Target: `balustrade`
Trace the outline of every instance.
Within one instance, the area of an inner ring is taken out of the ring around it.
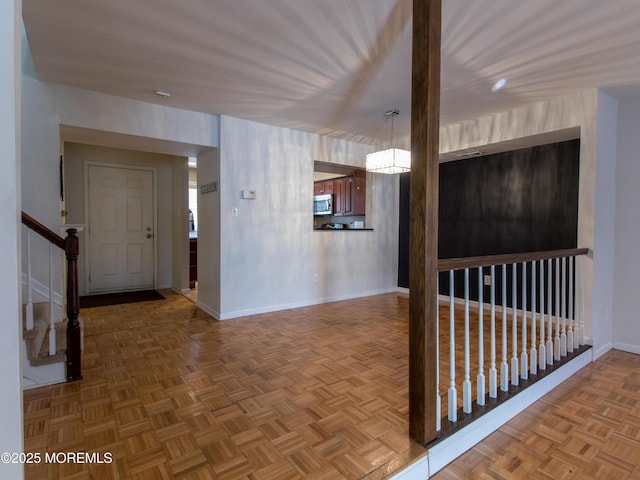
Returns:
[[[67,352],[66,371],[67,381],[81,380],[81,335],[79,319],[79,305],[78,272],[77,266],[79,251],[78,245],[77,230],[73,228],[67,229],[67,238],[62,238],[24,212],[22,212],[22,222],[27,229],[26,234],[26,281],[27,297],[25,309],[25,323],[28,330],[34,328],[33,297],[34,288],[32,270],[32,233],[37,234],[49,242],[48,253],[49,257],[48,282],[49,324],[49,338],[48,351],[51,356],[56,355],[55,300],[54,296],[55,288],[55,258],[58,251],[54,247],[63,250],[66,256],[66,299],[67,331],[66,335],[67,345]]]
[[[549,252],[439,260],[438,269],[448,281],[448,315],[438,315],[439,341],[448,346],[448,352],[443,351],[442,366],[448,364],[448,378],[442,378],[439,368],[435,377],[447,386],[446,408],[438,393],[437,404],[437,430],[441,429],[442,408],[446,413],[445,417],[453,425],[459,420],[458,404],[462,414],[470,414],[475,407],[485,406],[487,399],[499,398],[498,389],[504,393],[525,383],[534,381],[551,367],[584,345],[584,281],[579,261],[587,253],[587,249],[572,249]],[[485,353],[489,350],[488,391],[485,374]],[[485,319],[485,288],[489,298],[489,319]],[[438,290],[442,286],[446,294],[446,281],[438,281]],[[472,269],[477,269],[477,276],[470,276]],[[484,272],[490,272],[486,286]],[[495,321],[499,312],[502,322]],[[477,277],[477,285],[469,280]],[[501,269],[501,275],[496,275],[496,269]],[[500,354],[500,366],[495,365]],[[440,359],[441,344],[437,352]],[[458,373],[462,369],[461,383]],[[456,278],[459,283],[456,293]]]

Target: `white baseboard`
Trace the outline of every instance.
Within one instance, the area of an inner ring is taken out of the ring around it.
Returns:
[[[210,307],[202,302],[198,300],[196,303],[197,307],[217,320],[220,320],[220,313],[216,310]]]
[[[611,342],[607,342],[607,343],[601,346],[596,349],[594,349],[593,356],[594,360],[599,358],[613,348],[613,344]],[[593,345],[593,343],[592,339],[585,339],[586,343]]]
[[[24,347],[24,341],[22,341],[21,351],[22,365],[22,388],[25,390],[38,387],[66,382],[66,369],[64,361],[52,364],[43,365],[35,367],[30,364],[26,354],[26,350]]]
[[[456,432],[429,449],[426,457],[421,458],[393,476],[390,480],[410,480],[425,479],[430,477],[485,438],[523,410],[555,388],[593,360],[593,350],[589,349],[577,357],[548,375],[528,388],[492,410],[467,426]]]
[[[56,366],[54,378],[41,381],[38,383],[31,378],[27,377],[23,374],[22,383],[22,390],[29,390],[35,388],[57,384],[66,383],[66,373],[64,369],[64,363],[62,363],[62,370],[63,374],[60,376],[60,368],[57,366],[61,364],[53,364],[53,366]],[[47,365],[48,368],[51,365]],[[41,366],[36,368],[42,368]]]
[[[259,314],[304,307],[333,302],[353,299],[382,294],[398,292],[397,287],[394,288],[337,296],[319,298],[285,304],[274,305],[250,309],[227,312],[220,314],[219,320],[228,320],[241,317]],[[205,308],[201,308],[205,311],[209,313]]]
[[[619,350],[631,353],[640,355],[640,346],[636,345],[621,343],[616,342],[614,343],[613,344],[613,348]]]
[[[186,295],[190,293],[192,289],[188,288],[181,288],[183,289],[173,288],[172,286],[171,290],[177,293],[182,295]]]
[[[428,453],[415,461],[399,472],[393,475],[389,480],[423,480],[429,478],[429,460]]]

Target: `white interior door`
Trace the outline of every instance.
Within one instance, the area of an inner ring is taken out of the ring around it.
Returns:
[[[89,229],[89,256],[88,293],[96,293],[150,289],[154,287],[154,238],[153,171],[90,165],[88,171]]]

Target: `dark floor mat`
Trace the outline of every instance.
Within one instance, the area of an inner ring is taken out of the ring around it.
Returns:
[[[164,299],[164,296],[155,290],[146,290],[142,291],[124,292],[96,295],[84,296],[80,296],[80,308],[88,308],[102,306],[148,301],[160,300]]]

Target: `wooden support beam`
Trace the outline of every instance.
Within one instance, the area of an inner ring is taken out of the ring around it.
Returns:
[[[410,178],[410,271],[409,368],[409,434],[418,443],[425,444],[436,438],[436,418],[440,413],[436,411],[437,380],[436,375],[437,361],[437,304],[438,204],[440,85],[441,0],[413,0],[412,86],[411,135],[412,164]]]

